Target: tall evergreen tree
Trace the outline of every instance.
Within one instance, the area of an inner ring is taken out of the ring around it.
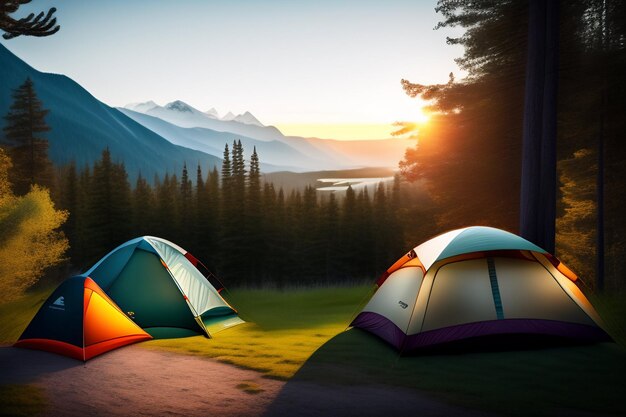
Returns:
[[[209,174],[205,186],[206,202],[202,209],[202,217],[206,220],[207,233],[202,237],[203,245],[206,245],[206,256],[203,257],[204,264],[213,272],[217,273],[220,243],[220,207],[221,201],[220,196],[219,173],[215,165],[213,169]]]
[[[340,279],[339,270],[338,270],[340,262],[338,258],[341,243],[337,238],[339,230],[339,218],[340,212],[335,193],[331,192],[326,202],[322,204],[321,210],[322,214],[320,217],[320,236],[323,245],[321,249],[322,253],[322,259],[321,263],[322,267],[320,271],[324,280],[330,282]]]
[[[376,266],[374,262],[375,257],[374,252],[372,208],[367,186],[359,192],[357,199],[357,208],[356,217],[357,231],[356,238],[358,249],[354,251],[354,255],[352,263],[355,267],[356,275],[357,279],[363,279],[368,278],[375,279],[375,274]]]
[[[156,193],[156,217],[158,236],[174,241],[177,231],[175,226],[178,215],[176,201],[176,192],[172,193],[172,191],[177,191],[176,187],[172,185],[173,182],[170,177],[169,173],[166,173],[162,181],[157,182],[155,189]]]
[[[179,210],[180,222],[180,230],[178,230],[180,238],[180,244],[187,248],[193,248],[195,245],[194,237],[195,237],[194,227],[195,221],[195,212],[192,183],[189,177],[186,163],[184,163],[180,183],[180,197],[177,201]]]
[[[129,238],[131,225],[127,216],[131,211],[131,203],[130,198],[131,194],[126,172],[123,164],[117,164],[112,161],[110,152],[107,147],[102,153],[101,159],[94,164],[92,179],[87,194],[88,205],[87,210],[87,216],[85,228],[90,238],[89,250],[86,255],[88,260],[100,257]]]
[[[239,245],[242,231],[241,224],[242,221],[241,212],[243,208],[243,201],[245,189],[238,193],[238,178],[241,172],[239,168],[238,161],[237,143],[235,140],[231,151],[232,161],[229,152],[228,144],[225,145],[224,156],[222,164],[222,180],[220,216],[220,239],[221,243],[220,250],[220,269],[226,277],[234,281],[241,282],[243,278],[241,274],[240,249]]]
[[[242,198],[245,194],[246,178],[246,174],[245,163],[243,153],[243,147],[240,140],[233,142],[232,153],[232,167],[233,189],[235,196],[243,202]]]
[[[14,191],[18,195],[25,195],[29,190],[31,185],[38,184],[50,188],[53,182],[53,174],[51,162],[48,158],[48,141],[42,134],[50,130],[44,119],[49,111],[43,108],[43,103],[37,98],[33,82],[28,77],[25,82],[13,92],[13,102],[8,113],[5,117],[7,123],[3,130],[5,134],[5,142],[9,147],[9,154],[13,162],[10,177]]]
[[[201,165],[198,163],[196,171],[196,188],[195,186],[194,219],[195,217],[193,228],[189,232],[194,234],[195,247],[194,250],[196,254],[204,259],[206,255],[209,252],[208,241],[213,237],[209,235],[208,219],[206,215],[206,211],[208,207],[208,196],[205,183],[202,172]]]
[[[156,234],[154,229],[155,225],[155,198],[153,189],[143,176],[140,173],[137,178],[135,186],[132,195],[132,213],[133,235],[139,236]]]
[[[255,146],[250,161],[250,166],[246,196],[245,213],[245,223],[246,234],[244,244],[249,260],[247,264],[247,276],[251,279],[255,281],[261,278],[264,249],[263,240],[263,236],[261,190],[259,158]]]
[[[350,184],[346,191],[343,203],[340,220],[340,238],[342,243],[341,247],[341,251],[338,255],[342,261],[341,267],[344,274],[351,279],[356,278],[355,267],[353,261],[355,252],[359,252],[358,242],[359,226],[357,220],[357,205],[356,194]]]
[[[223,204],[229,204],[232,192],[232,168],[229,149],[228,144],[225,144],[221,169],[221,185]]]

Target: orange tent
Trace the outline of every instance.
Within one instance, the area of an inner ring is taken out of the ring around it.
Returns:
[[[122,346],[152,338],[125,314],[118,307],[90,277],[72,277],[62,283],[44,303],[14,346],[49,351],[85,361],[106,352]]]

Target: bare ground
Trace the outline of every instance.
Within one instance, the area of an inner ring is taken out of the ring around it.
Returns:
[[[259,373],[204,358],[144,349],[138,346],[130,346],[107,353],[84,363],[50,353],[9,347],[0,347],[0,384],[31,384],[43,388],[50,403],[46,413],[55,416],[125,416],[129,415],[148,416],[156,415],[213,416],[373,416],[398,414],[416,416],[463,416],[482,415],[460,408],[447,405],[429,398],[427,394],[408,389],[363,384],[358,386],[325,385],[304,381],[279,381],[265,378]]]

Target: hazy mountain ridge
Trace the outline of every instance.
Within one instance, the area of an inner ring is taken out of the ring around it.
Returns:
[[[234,140],[241,140],[244,147],[246,161],[255,147],[260,156],[262,171],[271,172],[279,170],[288,170],[296,172],[317,169],[331,164],[329,159],[316,159],[303,154],[284,142],[275,140],[269,141],[264,141],[229,132],[220,132],[200,127],[184,128],[167,122],[159,118],[127,109],[118,109],[129,117],[173,143],[185,147],[202,151],[220,157],[223,153],[225,144],[231,145]]]
[[[66,76],[39,72],[17,57],[0,44],[0,115],[6,115],[12,102],[12,91],[30,77],[34,84],[38,98],[42,101],[45,108],[51,110],[45,120],[52,130],[46,134],[49,142],[49,157],[57,164],[64,164],[74,160],[78,167],[90,165],[100,157],[103,150],[108,147],[114,160],[124,162],[131,182],[140,172],[151,181],[155,174],[162,176],[167,172],[179,174],[185,162],[194,166],[199,163],[206,171],[221,164],[221,159],[209,154],[175,145],[125,115],[116,109],[110,107],[99,101],[78,84]],[[0,117],[0,128],[5,125],[5,119]]]
[[[273,165],[292,166],[294,171],[329,169],[343,169],[378,166],[396,167],[404,152],[412,143],[402,139],[358,140],[345,141],[330,139],[308,138],[293,136],[285,136],[274,126],[264,126],[249,112],[237,116],[229,112],[219,120],[215,119],[210,111],[202,112],[178,99],[163,106],[151,106],[152,101],[127,105],[122,109],[127,115],[175,143],[216,154],[201,145],[215,147],[216,133],[227,133],[226,138],[232,138],[229,134],[237,135],[250,144],[264,149],[260,158]],[[151,116],[175,126],[188,129],[197,128],[205,129],[205,137],[196,132],[193,146],[190,142],[186,142],[181,139],[187,137],[189,133],[182,133],[177,136],[173,134],[173,128],[157,124],[153,119],[148,119],[140,116]],[[285,153],[285,149],[275,144],[274,149],[270,146],[258,146],[261,141],[276,143],[280,142],[292,148],[293,154]],[[247,124],[255,120],[258,124]],[[273,153],[281,148],[283,152]],[[289,158],[286,162],[284,158]]]
[[[201,127],[220,132],[227,132],[234,133],[260,140],[278,140],[284,137],[280,131],[273,126],[265,126],[249,112],[238,115],[228,112],[222,119],[217,118],[217,110],[214,117],[211,111],[207,112],[203,112],[180,100],[176,100],[163,106],[143,106],[151,102],[127,104],[124,108],[130,110],[142,113],[159,118],[172,124],[185,128]]]

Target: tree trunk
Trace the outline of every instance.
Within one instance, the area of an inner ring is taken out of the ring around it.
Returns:
[[[523,126],[522,161],[520,206],[520,235],[532,242],[539,243],[539,203],[540,191],[542,116],[545,66],[546,4],[541,0],[529,0],[528,45]]]
[[[546,3],[546,26],[545,59],[542,126],[541,147],[541,160],[540,197],[538,211],[540,218],[537,244],[549,252],[555,254],[556,199],[557,191],[557,158],[556,153],[557,131],[557,104],[559,49],[559,0],[551,0]]]
[[[604,290],[605,260],[605,229],[604,206],[605,192],[604,188],[605,184],[604,178],[605,170],[604,141],[605,141],[605,117],[607,110],[607,105],[608,93],[606,68],[607,62],[602,65],[604,71],[603,82],[600,101],[600,118],[597,151],[597,201],[596,248],[596,284],[597,290],[601,292]],[[600,33],[603,61],[605,59],[608,48],[607,17],[606,0],[602,2]]]
[[[603,291],[604,287],[605,260],[604,215],[604,126],[604,113],[606,98],[606,91],[602,91],[600,117],[600,123],[598,139],[597,158],[597,230],[596,263],[596,284],[598,291]]]

